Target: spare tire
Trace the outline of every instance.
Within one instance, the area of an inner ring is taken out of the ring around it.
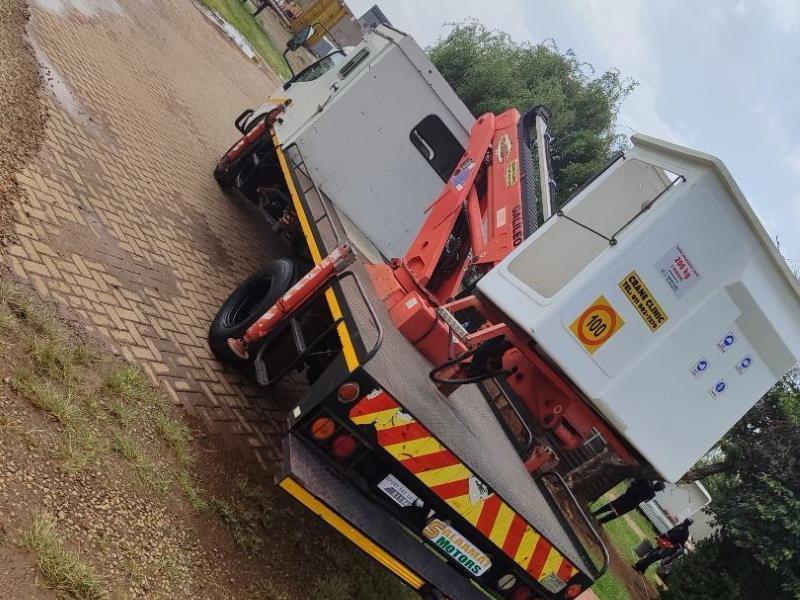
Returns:
[[[240,338],[252,324],[268,310],[293,284],[295,271],[294,264],[289,259],[280,259],[270,263],[250,276],[232,292],[222,304],[210,325],[208,336],[208,342],[211,350],[221,361],[231,363],[243,362],[230,349],[227,342],[228,338]]]

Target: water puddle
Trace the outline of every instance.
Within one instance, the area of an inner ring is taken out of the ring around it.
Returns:
[[[124,13],[121,5],[118,0],[35,0],[35,4],[45,10],[62,16],[71,10],[78,11],[81,15],[88,17],[97,17],[102,13],[106,13],[114,15],[120,15]]]
[[[33,34],[29,24],[27,33],[28,40],[39,63],[45,85],[56,101],[76,122],[92,133],[99,136],[103,135],[100,125],[91,118],[89,111],[85,108],[74,94],[55,66],[51,62]]]
[[[255,60],[256,53],[239,31],[232,25],[228,22],[217,12],[195,2],[195,6],[213,23],[251,60]]]

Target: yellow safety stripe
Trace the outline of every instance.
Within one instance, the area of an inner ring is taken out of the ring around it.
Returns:
[[[534,551],[535,547],[541,536],[536,532],[529,528],[527,528],[524,533],[518,548],[513,558],[516,563],[521,564],[528,564],[530,561]]]
[[[432,487],[442,482],[447,482],[465,479],[469,479],[471,472],[462,463],[444,467],[423,472],[417,474],[418,479],[424,483],[428,487]]]
[[[403,580],[414,589],[421,589],[425,584],[425,580],[420,577],[406,566],[373,542],[341,517],[330,509],[294,480],[286,477],[279,484],[282,488],[352,542],[381,564]]]
[[[295,186],[294,181],[275,131],[271,129],[273,144],[297,215],[305,238],[310,250],[312,258],[315,264],[319,264],[323,258],[315,239]],[[360,364],[348,330],[343,321],[336,328],[341,342],[346,364],[350,372],[354,371]],[[328,288],[325,294],[333,319],[336,320],[342,317],[342,312],[335,294],[332,289]]]
[[[501,503],[497,517],[489,535],[490,540],[497,546],[501,548],[507,537],[510,529],[511,524],[515,516],[514,512],[506,503]]]

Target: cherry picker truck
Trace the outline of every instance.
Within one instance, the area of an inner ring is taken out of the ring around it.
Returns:
[[[800,288],[722,162],[708,155],[641,135],[559,209],[553,205],[545,108],[482,115],[473,123],[463,152],[435,201],[420,212],[421,225],[400,257],[386,258],[384,242],[357,211],[316,182],[325,168],[308,164],[301,142],[281,142],[278,132],[296,105],[278,98],[256,119],[239,127],[243,136],[219,162],[216,177],[262,207],[276,231],[288,238],[287,254],[250,277],[225,300],[210,326],[209,344],[220,359],[251,369],[264,387],[302,370],[309,379],[307,390],[291,411],[278,485],[409,585],[428,598],[575,599],[607,569],[608,552],[561,475],[553,469],[562,454],[600,436],[617,459],[646,477],[677,481],[800,356]],[[371,186],[372,202],[387,216],[396,208]]]

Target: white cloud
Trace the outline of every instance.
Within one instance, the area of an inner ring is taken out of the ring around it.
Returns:
[[[800,3],[796,0],[764,0],[764,5],[768,14],[769,14],[780,28],[789,33],[797,32],[800,28]]]
[[[799,227],[800,225],[800,196],[798,196],[794,199],[793,206],[793,210],[795,219]]]
[[[107,12],[118,15],[122,13],[122,7],[118,4],[117,0],[36,0],[36,4],[48,12],[52,12],[60,15],[66,13],[71,9],[75,10],[88,17],[95,17],[102,12]]]
[[[800,145],[796,145],[786,156],[786,161],[791,170],[796,174],[800,176]],[[800,206],[800,202],[799,204],[796,206]],[[800,201],[800,197],[798,200]]]
[[[594,38],[594,44],[606,64],[619,68],[621,72],[636,79],[639,83],[633,94],[624,101],[620,117],[620,128],[627,134],[637,131],[679,143],[686,143],[685,137],[676,131],[658,111],[657,104],[662,78],[662,73],[647,34],[644,13],[646,5],[639,0],[620,0],[613,2],[602,0],[570,0],[569,5],[572,13],[580,20]]]
[[[687,145],[687,138],[668,123],[660,115],[656,107],[658,93],[655,87],[627,68],[624,72],[629,73],[639,80],[639,85],[633,93],[623,103],[619,120],[620,129],[627,135],[638,132],[664,139],[670,142]]]
[[[739,0],[735,6],[733,10],[734,14],[740,17],[745,16],[748,10],[748,6],[746,0]]]

